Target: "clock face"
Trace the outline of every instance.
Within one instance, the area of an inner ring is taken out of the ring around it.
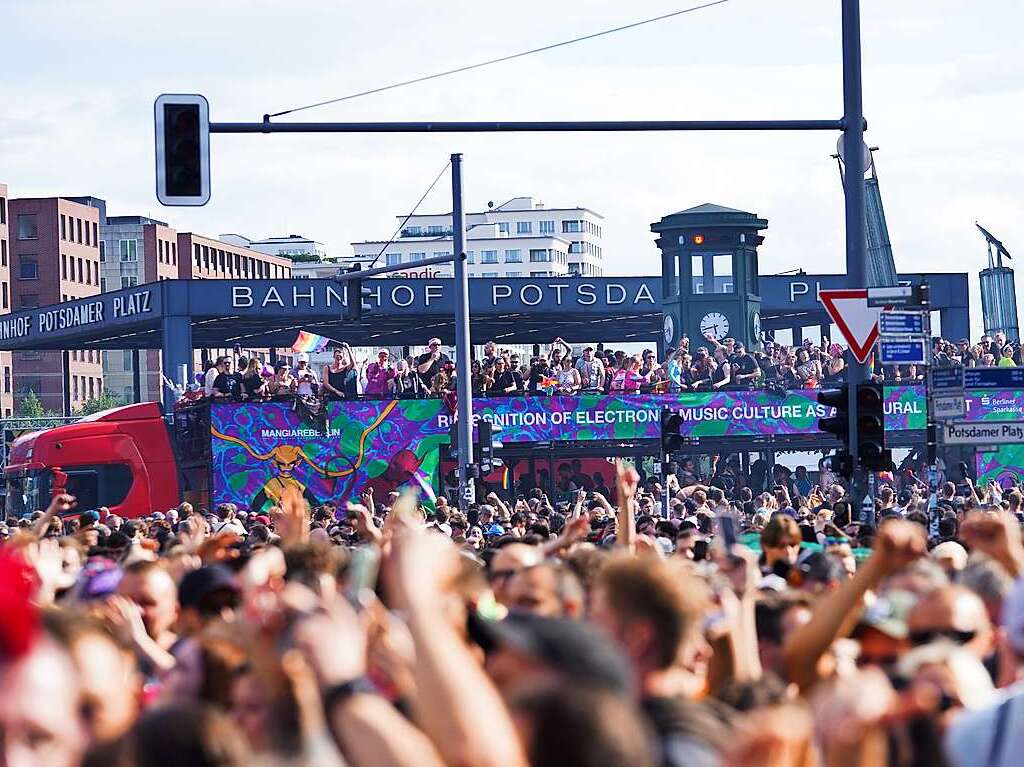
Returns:
[[[730,326],[728,319],[725,315],[719,312],[709,312],[700,320],[700,329],[702,336],[711,332],[716,340],[721,340],[727,336],[729,332]]]
[[[760,342],[761,338],[761,319],[758,312],[754,312],[751,317],[752,341],[755,342]]]
[[[665,342],[667,344],[671,344],[674,338],[675,332],[673,316],[667,313],[664,317],[663,329]]]

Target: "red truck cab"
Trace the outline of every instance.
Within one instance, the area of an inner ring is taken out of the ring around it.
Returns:
[[[77,512],[106,506],[114,514],[127,518],[135,518],[176,506],[181,499],[177,464],[168,428],[159,403],[149,402],[116,408],[87,416],[78,422],[20,436],[12,445],[5,471],[8,518],[16,518],[48,506],[53,488],[53,469],[58,468],[68,476],[66,490],[78,499]]]

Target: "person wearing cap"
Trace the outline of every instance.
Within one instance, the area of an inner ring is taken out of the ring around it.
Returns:
[[[415,358],[415,370],[418,374],[425,388],[429,389],[434,377],[443,369],[451,364],[451,360],[441,350],[441,338],[434,337],[428,340],[428,350]]]
[[[177,627],[181,636],[193,636],[201,632],[207,625],[217,620],[230,621],[234,616],[234,611],[239,605],[240,591],[232,573],[226,566],[216,564],[202,567],[186,574],[182,579],[178,588],[179,613]]]
[[[761,371],[756,360],[748,354],[743,343],[739,342],[734,345],[733,352],[729,359],[733,383],[742,386],[748,386],[757,382],[761,375]]]
[[[379,349],[376,360],[368,364],[365,371],[366,382],[363,393],[369,397],[382,398],[389,394],[392,388],[392,382],[395,376],[395,371],[390,361],[390,352],[386,349]]]

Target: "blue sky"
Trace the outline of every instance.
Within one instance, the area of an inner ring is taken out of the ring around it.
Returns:
[[[1,0],[4,78],[0,84],[0,178],[15,196],[93,194],[107,199],[111,214],[153,214],[182,230],[262,236],[296,232],[325,241],[333,253],[348,253],[351,240],[386,236],[454,151],[464,152],[467,203],[470,209],[531,193],[550,206],[582,204],[606,216],[604,253],[608,273],[655,273],[659,263],[648,225],[667,213],[708,201],[758,212],[770,221],[761,261],[765,273],[801,267],[813,272],[843,270],[842,203],[830,134],[271,136],[213,136],[213,200],[203,210],[161,209],[153,193],[152,100],[161,92],[202,92],[209,98],[214,120],[258,120],[262,114],[513,52],[685,7],[688,0],[636,0],[628,5],[582,0],[505,4],[470,2],[256,0],[52,2]],[[992,0],[971,4],[949,0],[863,0],[865,102],[895,254],[899,270],[977,271],[984,263],[984,243],[972,226],[976,217],[1014,250],[1024,253],[1019,132],[1024,104],[1024,68],[1016,48],[1024,10],[1019,0]],[[841,113],[839,0],[732,0],[727,4],[654,25],[480,70],[302,113],[317,120],[538,119],[838,117]],[[423,208],[450,210],[443,183]],[[980,328],[976,292],[972,296],[974,327]]]

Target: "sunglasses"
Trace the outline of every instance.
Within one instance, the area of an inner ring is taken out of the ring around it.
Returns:
[[[843,545],[849,543],[849,539],[845,537],[835,537],[829,536],[825,538],[825,545]]]
[[[916,647],[928,644],[939,639],[948,639],[959,645],[963,645],[973,640],[977,635],[977,631],[966,631],[951,629],[930,629],[926,630],[914,631],[909,633],[909,639],[912,645]]]

